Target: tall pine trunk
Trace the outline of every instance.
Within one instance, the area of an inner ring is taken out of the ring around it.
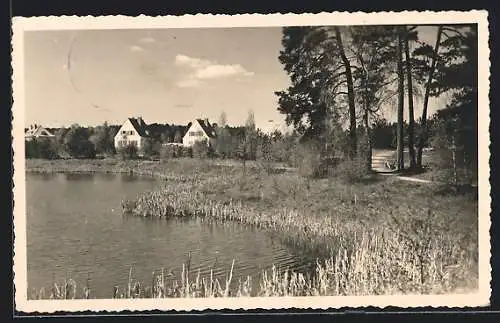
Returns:
[[[433,76],[436,68],[438,52],[441,40],[442,33],[443,27],[439,26],[438,28],[436,41],[432,57],[431,66],[429,71],[428,78],[425,91],[424,98],[421,122],[421,132],[419,138],[418,146],[417,157],[416,163],[418,168],[422,168],[422,154],[424,145],[428,138],[427,117],[428,104]]]
[[[412,66],[410,54],[409,49],[409,45],[408,34],[405,38],[405,48],[406,70],[407,75],[408,97],[408,110],[409,114],[408,141],[409,152],[410,164],[410,169],[412,170],[416,168],[416,160],[414,142],[414,116],[413,95],[412,72]]]
[[[349,123],[350,153],[351,157],[355,156],[357,152],[356,120],[355,98],[354,89],[354,84],[352,75],[350,62],[345,53],[340,32],[339,27],[334,27],[336,38],[337,46],[345,69],[345,73],[347,86],[349,113],[350,123]]]
[[[404,170],[404,150],[403,125],[404,121],[403,117],[404,107],[404,78],[405,78],[403,66],[402,43],[402,32],[401,27],[398,27],[397,34],[397,64],[398,86],[398,100],[397,123],[397,170]]]
[[[367,151],[365,152],[366,154],[366,163],[367,171],[371,171],[372,169],[372,148],[371,135],[369,123],[369,111],[368,107],[365,107],[364,122],[365,131],[366,139],[366,147]]]

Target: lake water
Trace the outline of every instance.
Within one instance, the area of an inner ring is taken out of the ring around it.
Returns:
[[[144,192],[152,190],[159,186],[160,182],[151,178],[106,174],[26,174],[27,209],[27,237],[28,287],[30,291],[50,287],[54,281],[61,283],[66,276],[76,281],[81,290],[89,279],[93,297],[110,299],[114,286],[126,287],[129,271],[133,267],[133,278],[149,285],[151,281],[153,272],[172,270],[174,277],[179,278],[182,266],[191,252],[191,270],[196,272],[200,269],[202,275],[209,273],[210,267],[216,263],[215,274],[222,278],[228,273],[232,260],[235,259],[234,279],[251,275],[256,284],[262,270],[269,268],[273,264],[282,268],[288,267],[295,270],[305,270],[313,261],[305,256],[295,253],[266,232],[232,223],[221,224],[205,223],[198,220],[158,220],[121,216],[121,199],[134,198]]]

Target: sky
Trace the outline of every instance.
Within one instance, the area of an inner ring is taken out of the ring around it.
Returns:
[[[243,125],[249,110],[253,110],[257,126],[265,130],[284,127],[284,116],[277,111],[277,98],[273,92],[285,89],[289,86],[289,79],[278,59],[281,48],[281,27],[256,27],[252,28],[156,29],[25,31],[25,126],[35,123],[50,127],[68,126],[75,123],[85,126],[99,125],[106,121],[111,124],[122,124],[127,117],[142,116],[147,123],[186,124],[196,118],[207,118],[216,123],[221,113],[225,111],[229,125]],[[433,42],[435,33],[434,27],[420,27],[420,38],[425,41]],[[430,113],[440,103],[430,101]],[[389,107],[385,117],[392,118],[393,113]],[[418,99],[415,114],[419,116]]]

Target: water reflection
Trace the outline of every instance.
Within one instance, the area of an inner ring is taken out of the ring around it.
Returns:
[[[30,174],[30,176],[34,177],[40,180],[47,181],[53,180],[60,174],[54,173],[32,173],[34,174]]]
[[[94,174],[88,173],[65,173],[64,176],[67,181],[93,181],[95,177]]]
[[[120,180],[123,182],[132,182],[140,180],[141,181],[146,181],[153,182],[157,180],[154,177],[150,176],[143,176],[137,175],[133,173],[121,173],[120,175],[119,173]]]

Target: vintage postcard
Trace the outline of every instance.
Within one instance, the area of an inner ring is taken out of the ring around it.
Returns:
[[[227,15],[64,17],[13,18],[13,43],[14,257],[15,308],[21,312],[156,310],[261,309],[366,307],[486,306],[490,297],[489,75],[488,16],[486,11],[417,12]]]

